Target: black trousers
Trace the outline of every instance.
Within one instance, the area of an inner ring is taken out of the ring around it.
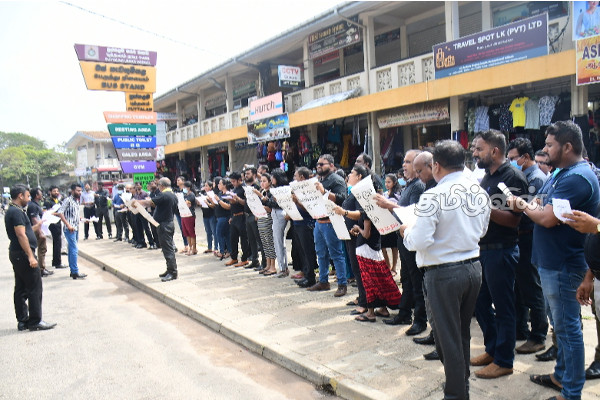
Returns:
[[[173,238],[175,228],[174,227],[174,223],[172,220],[167,222],[161,222],[157,228],[159,241],[162,252],[165,259],[166,260],[167,270],[172,273],[177,274],[177,267],[175,250],[175,246]]]
[[[84,218],[88,219],[91,217],[96,216],[96,211],[95,207],[84,207]],[[84,238],[88,239],[89,235],[89,222],[84,222]],[[101,236],[101,232],[99,232],[98,225],[98,223],[94,222],[93,224],[95,233],[96,233],[97,238]]]
[[[110,237],[111,235],[112,237],[112,225],[109,216],[109,211],[107,207],[102,208],[98,207],[96,209],[96,214],[99,219],[98,223],[97,224],[98,230],[100,233],[100,237],[104,236],[103,235],[102,230],[102,224],[104,218],[107,227],[107,231]]]
[[[245,220],[246,219],[245,214],[240,215],[231,217],[230,227],[231,255],[232,260],[238,260],[238,241],[242,240],[241,241],[242,253],[242,261],[247,261],[249,257],[250,253],[250,248],[249,246]]]
[[[414,323],[427,323],[427,315],[425,306],[425,302],[423,290],[423,272],[417,267],[416,260],[416,252],[408,251],[404,245],[401,237],[399,235],[398,246],[401,259],[401,269],[402,297],[399,306],[399,315],[404,316],[411,316],[411,308],[414,304]]]
[[[125,238],[127,241],[129,238],[129,224],[127,220],[127,212],[118,212],[117,209],[113,209],[114,211],[115,224],[117,229],[116,236],[118,238]],[[123,235],[124,232],[124,237]]]
[[[308,224],[299,224],[294,226],[294,233],[301,257],[303,276],[311,283],[316,283],[315,271],[318,267],[314,241],[314,234],[313,236],[314,225]]]
[[[29,262],[27,255],[22,251],[9,251],[9,258],[13,266],[15,280],[14,295],[14,302],[16,318],[20,322],[28,322],[29,326],[38,324],[42,319],[42,284],[41,271],[39,267],[31,268]]]
[[[135,214],[134,218],[141,241],[137,243],[144,245],[145,244],[144,233],[145,233],[149,245],[155,245],[155,240],[150,229],[148,222],[144,217],[139,214]]]
[[[136,241],[135,240],[135,229],[133,220],[133,216],[134,214],[130,211],[128,211],[124,214],[126,214],[126,219],[131,229],[132,240]]]
[[[51,233],[52,237],[52,245],[53,251],[52,262],[52,266],[57,266],[61,265],[61,258],[62,236],[62,229],[60,221],[56,223],[49,225],[49,229]]]
[[[262,264],[265,265],[266,263],[266,258],[262,249],[262,245],[258,229],[257,221],[256,221],[254,216],[251,212],[250,214],[246,216],[246,224],[247,238],[249,245],[250,249],[250,253],[249,260],[253,263],[258,264],[259,257],[258,254],[260,250],[262,253]]]
[[[138,219],[138,214],[135,214],[131,213],[131,225],[133,233],[133,240],[138,244],[145,245],[146,243],[145,242],[143,228],[141,224]]]
[[[147,224],[149,225],[154,239],[154,244],[158,247],[156,248],[161,248],[160,243],[158,237],[158,228],[153,225],[149,223]]]

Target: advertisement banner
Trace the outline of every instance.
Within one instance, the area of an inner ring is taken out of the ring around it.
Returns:
[[[176,113],[172,113],[158,112],[157,115],[157,120],[160,121],[176,121],[178,120],[177,115]]]
[[[343,21],[327,27],[317,32],[310,34],[308,38],[309,58],[312,59],[339,49],[361,42],[361,30],[358,26],[346,21]],[[354,16],[349,19],[358,23],[358,16]]]
[[[125,93],[126,103],[126,111],[141,111],[152,112],[154,104],[153,101],[153,93],[140,93],[128,92]]]
[[[145,148],[152,149],[156,147],[156,137],[144,136],[113,136],[112,139],[115,149]]]
[[[156,68],[151,66],[136,66],[124,64],[115,64],[86,61],[80,61],[80,67],[88,90],[97,90],[116,91],[133,92],[154,93],[156,90]]]
[[[121,167],[124,173],[128,174],[131,173],[133,174],[138,173],[152,173],[156,172],[156,161],[121,161]]]
[[[147,185],[155,179],[155,174],[153,173],[134,173],[133,176],[133,181],[134,183],[138,183],[138,181],[141,185],[143,190],[147,190]]]
[[[574,41],[586,38],[588,38],[600,35],[600,10],[597,3],[585,1],[573,1],[573,22],[572,24],[573,28],[573,33],[572,37]]]
[[[130,149],[120,148],[116,150],[117,154],[117,158],[121,161],[126,161],[149,160],[155,160],[157,154],[156,149],[141,149],[143,148],[135,149]]]
[[[108,129],[111,136],[137,136],[135,135],[144,136],[156,136],[156,125],[152,124],[108,124]]]
[[[266,141],[283,139],[290,137],[290,129],[288,115],[287,113],[281,115],[256,121],[251,122],[247,124],[248,130],[248,143],[252,144]]]
[[[435,65],[435,79],[437,79],[514,62],[546,55],[548,54],[548,29],[547,14],[540,15],[486,31],[463,37],[457,40],[433,46]]]
[[[157,53],[153,51],[120,48],[81,44],[75,44],[75,50],[80,61],[96,61],[109,63],[132,64],[136,65],[155,66],[157,59]]]
[[[115,123],[148,124],[156,124],[157,120],[157,113],[153,112],[130,112],[108,111],[103,112],[104,117],[107,124]]]
[[[295,87],[299,87],[302,77],[302,68],[300,67],[279,65],[278,69],[279,87],[289,87],[293,88]]]
[[[255,121],[277,115],[283,114],[284,111],[283,106],[283,97],[282,92],[278,92],[278,93],[257,99],[251,100],[249,104],[249,121]]]
[[[600,36],[596,36],[585,39],[576,40],[576,79],[577,85],[585,85],[600,82]]]
[[[420,124],[429,122],[446,120],[450,118],[448,102],[444,100],[435,102],[424,103],[406,107],[386,112],[378,115],[377,122],[380,129],[407,125]]]

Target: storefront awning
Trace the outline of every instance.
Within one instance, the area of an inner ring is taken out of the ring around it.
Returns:
[[[304,105],[296,111],[302,111],[322,106],[339,102],[352,98],[360,96],[361,90],[362,88],[358,87],[352,90],[328,96],[313,100]]]

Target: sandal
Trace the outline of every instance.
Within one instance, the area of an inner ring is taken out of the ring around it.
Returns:
[[[278,273],[277,271],[273,271],[271,272],[266,272],[263,274],[261,275],[266,276],[270,276],[274,275]]]
[[[182,249],[179,253],[181,254],[185,254],[189,252],[189,248],[188,247],[184,247],[184,249]]]
[[[381,313],[379,310],[375,310],[375,315],[383,318],[390,318],[391,316],[391,314],[389,312],[386,314]]]
[[[367,322],[374,323],[376,322],[376,318],[369,318],[364,314],[362,314],[356,317],[355,316],[355,320],[361,322]]]
[[[537,384],[560,392],[563,388],[555,384],[552,380],[550,374],[545,374],[547,375],[530,375],[530,379],[532,382]]]
[[[210,249],[208,249],[203,252],[204,254],[208,254],[214,252]]]
[[[349,306],[354,307],[358,305],[358,299],[356,299],[354,300],[347,303],[346,302],[346,306]]]
[[[363,311],[359,311],[356,309],[355,309],[350,312],[350,315],[361,315],[365,313],[366,311],[367,310]]]

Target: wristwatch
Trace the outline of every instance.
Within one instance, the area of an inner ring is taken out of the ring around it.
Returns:
[[[596,234],[600,234],[600,224],[597,224],[597,230]]]

